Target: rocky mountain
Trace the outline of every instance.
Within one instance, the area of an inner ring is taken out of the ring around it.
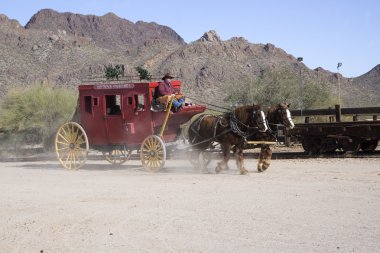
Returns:
[[[200,39],[188,44],[171,28],[154,23],[148,23],[141,21],[134,23],[110,13],[103,16],[85,15],[58,12],[46,9],[40,11],[33,16],[24,28],[18,21],[10,19],[4,15],[0,15],[0,98],[12,86],[25,86],[35,83],[46,83],[53,85],[74,88],[86,78],[104,76],[104,66],[110,64],[124,64],[126,76],[136,75],[135,67],[142,66],[155,76],[159,76],[166,72],[171,72],[183,81],[185,93],[192,97],[210,102],[223,104],[226,96],[226,87],[231,87],[244,81],[255,80],[269,70],[286,69],[293,74],[301,77],[304,82],[311,81],[316,85],[324,84],[335,97],[338,93],[338,86],[342,87],[341,93],[345,106],[375,106],[380,104],[380,91],[379,65],[363,76],[347,79],[338,74],[319,68],[312,70],[283,50],[271,44],[253,44],[238,36],[223,42],[215,31],[206,32]]]
[[[148,40],[157,38],[173,42],[181,45],[185,44],[184,40],[173,30],[171,28],[153,23],[148,23],[140,21],[135,24],[127,20],[120,18],[113,13],[109,13],[100,17],[92,15],[82,15],[70,13],[59,13],[53,10],[45,9],[40,11],[32,17],[25,27],[26,29],[45,30],[55,32],[60,30],[65,32],[69,35],[80,38],[89,38],[99,46],[111,49],[117,48],[118,46],[122,48],[128,45],[133,45],[140,44]]]
[[[358,77],[350,79],[350,82],[361,91],[366,91],[360,98],[360,99],[368,101],[370,105],[371,104],[379,105],[379,101],[378,98],[380,90],[380,64],[376,66],[373,69],[366,73]]]

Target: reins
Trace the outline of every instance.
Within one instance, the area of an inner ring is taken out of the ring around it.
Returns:
[[[247,137],[248,137],[254,134],[250,134],[247,132],[251,129],[257,130],[258,132],[259,128],[257,127],[252,127],[243,123],[236,117],[235,112],[231,112],[230,115],[230,127],[233,132],[244,139],[246,142]],[[247,128],[247,131],[245,132],[240,129],[238,125],[239,124]]]
[[[202,104],[203,104],[214,107],[219,109],[223,109],[221,110],[213,109],[207,108],[207,109],[218,112],[225,113],[231,110],[231,108],[228,108],[213,104],[205,102],[195,98],[188,97],[189,99],[200,102]]]

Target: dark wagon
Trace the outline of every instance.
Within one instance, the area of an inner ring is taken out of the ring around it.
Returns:
[[[318,153],[325,152],[332,152],[336,150],[351,151],[358,151],[360,150],[368,152],[374,151],[377,147],[380,139],[380,122],[377,117],[380,112],[380,107],[354,108],[341,108],[337,105],[335,109],[321,109],[301,111],[292,111],[292,115],[299,116],[303,114],[307,123],[297,124],[293,129],[287,130],[285,134],[287,138],[294,138],[301,141],[303,147],[306,152]],[[309,122],[309,116],[322,116],[320,115],[329,116],[331,122],[321,123]],[[341,121],[341,118],[352,116],[352,121]],[[358,120],[360,115],[363,119],[363,114],[367,119]],[[372,119],[368,116],[372,114]]]

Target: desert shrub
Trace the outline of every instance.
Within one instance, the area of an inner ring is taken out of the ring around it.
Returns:
[[[76,104],[76,99],[77,95],[73,92],[62,88],[56,89],[47,86],[39,85],[34,85],[24,89],[19,88],[11,89],[3,99],[0,105],[0,128],[7,132],[7,136],[12,139],[17,140],[21,143],[43,143],[45,148],[51,147],[53,138],[57,129],[62,123],[70,120],[74,111]]]
[[[141,66],[136,67],[135,69],[138,73],[139,74],[139,78],[140,80],[144,80],[151,81],[152,77],[150,73],[146,69]]]
[[[120,77],[124,75],[124,65],[117,65],[114,67],[111,65],[107,65],[109,66],[105,67],[105,76],[107,80],[119,80]]]

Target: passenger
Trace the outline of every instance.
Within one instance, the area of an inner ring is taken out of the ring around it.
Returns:
[[[158,86],[157,85],[156,93],[155,93],[157,101],[166,106],[166,108],[171,99],[173,97],[173,101],[172,105],[173,111],[177,112],[178,111],[183,107],[185,99],[185,97],[181,94],[176,93],[172,85],[171,84],[171,79],[173,79],[173,77],[168,73],[167,74],[166,73],[162,79],[163,81],[164,82],[160,82]]]

